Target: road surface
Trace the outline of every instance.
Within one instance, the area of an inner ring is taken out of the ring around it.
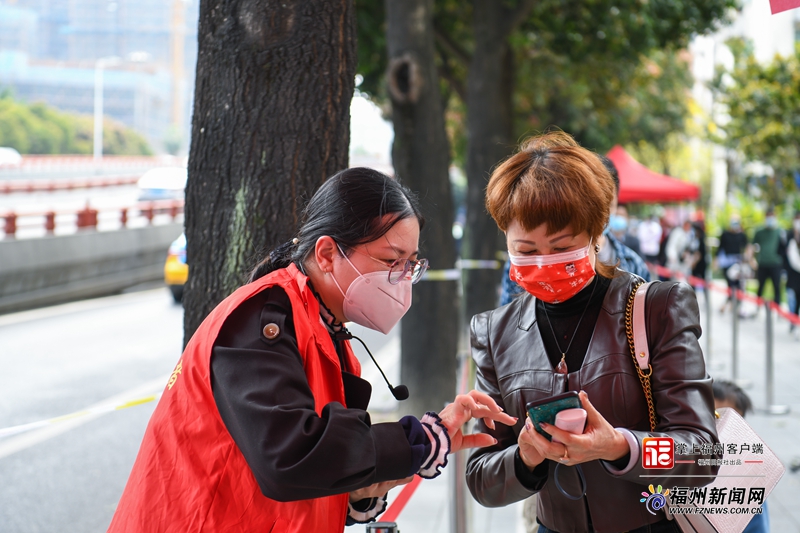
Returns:
[[[109,400],[146,396],[161,390],[179,357],[182,344],[182,308],[173,304],[166,288],[151,290],[10,315],[0,317],[0,428],[61,416]],[[94,418],[86,417],[0,440],[0,530],[4,533],[65,532],[102,532],[107,528],[135,457],[147,422],[155,404],[151,402]]]
[[[183,309],[174,304],[166,288],[160,288],[3,316],[0,321],[0,429],[65,415],[100,404],[119,403],[161,392],[181,353]],[[156,403],[152,402],[97,416],[82,417],[0,440],[0,533],[72,532],[102,532],[107,528],[134,461],[144,430]],[[399,347],[396,332],[387,337],[356,326],[352,330],[366,341],[395,385],[399,380]],[[378,418],[387,417],[396,404],[376,369],[359,345],[354,348],[363,363],[365,377],[374,384],[372,405]]]

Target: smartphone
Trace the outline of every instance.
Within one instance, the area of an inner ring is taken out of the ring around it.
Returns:
[[[542,430],[538,425],[543,422],[554,426],[557,413],[563,410],[568,409],[582,408],[578,392],[574,391],[570,391],[565,393],[551,397],[527,403],[526,408],[536,430],[543,436],[549,440],[553,437]]]

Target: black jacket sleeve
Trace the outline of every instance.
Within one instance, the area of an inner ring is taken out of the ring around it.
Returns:
[[[320,497],[347,492],[382,481],[397,479],[413,475],[420,467],[431,444],[416,418],[408,417],[396,423],[371,424],[369,414],[365,410],[347,408],[336,402],[324,406],[320,417],[315,411],[314,397],[307,381],[297,345],[289,298],[281,288],[273,287],[246,301],[227,318],[214,345],[211,361],[211,382],[214,398],[223,422],[243,454],[265,496],[278,501],[288,501]]]

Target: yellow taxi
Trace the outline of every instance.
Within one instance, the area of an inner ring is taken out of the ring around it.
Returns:
[[[180,303],[182,299],[184,286],[188,278],[188,266],[186,263],[186,239],[185,234],[182,234],[170,245],[164,269],[164,276],[165,282],[170,290],[175,302]]]

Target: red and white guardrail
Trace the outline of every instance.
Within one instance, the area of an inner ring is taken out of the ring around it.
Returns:
[[[102,209],[94,209],[87,203],[85,207],[81,209],[19,213],[11,211],[1,215],[4,220],[3,228],[6,240],[16,238],[19,230],[23,228],[32,229],[44,229],[47,235],[54,235],[58,225],[73,226],[80,230],[92,229],[96,230],[101,214],[116,220],[121,228],[127,227],[133,218],[144,218],[147,225],[152,224],[155,217],[159,215],[169,215],[171,221],[184,212],[184,200],[158,200],[138,203],[130,207]]]

